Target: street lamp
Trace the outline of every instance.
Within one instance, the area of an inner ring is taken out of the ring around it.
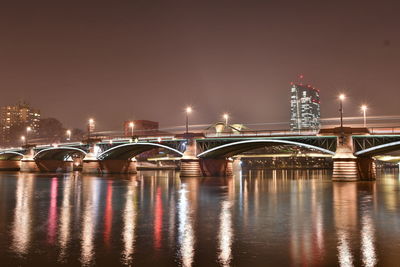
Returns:
[[[131,129],[131,135],[133,138],[134,132],[134,122],[131,122],[130,121],[129,126]]]
[[[69,141],[71,140],[71,130],[67,130],[66,133],[68,142]]]
[[[94,119],[90,118],[88,121],[88,128],[87,126],[88,132],[88,140],[90,137],[90,133],[94,130],[95,124],[95,123]]]
[[[26,141],[26,137],[25,136],[21,136],[21,139],[22,143],[26,145],[27,144]]]
[[[365,126],[366,128],[366,120],[367,120],[366,116],[366,112],[368,108],[366,105],[362,105],[361,108],[361,109],[363,113],[364,128]]]
[[[188,133],[189,125],[189,115],[192,111],[192,109],[189,105],[186,109],[186,134]]]
[[[29,134],[32,130],[32,129],[29,125],[26,129],[26,139],[25,137],[26,141],[26,145],[28,142]]]
[[[340,109],[339,107],[340,115],[340,127],[343,128],[343,102],[345,98],[345,95],[344,94],[340,94],[339,98],[340,102]]]
[[[224,115],[223,113],[223,117],[225,120],[225,125],[228,126],[228,124],[229,114],[225,113]]]

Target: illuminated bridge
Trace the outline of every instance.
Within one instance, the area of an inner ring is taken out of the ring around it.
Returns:
[[[288,131],[269,131],[245,132],[234,134],[215,134],[191,133],[166,136],[155,136],[141,137],[135,140],[128,138],[95,138],[76,143],[65,143],[54,145],[28,145],[18,148],[0,150],[0,170],[19,170],[25,172],[33,172],[37,171],[48,172],[62,171],[66,172],[74,170],[74,166],[80,166],[82,172],[98,174],[115,173],[136,173],[136,161],[134,157],[155,149],[162,150],[167,157],[180,158],[181,176],[222,176],[231,175],[233,166],[236,156],[248,151],[265,147],[294,147],[303,148],[312,152],[317,152],[332,156],[334,164],[333,179],[350,181],[355,180],[368,180],[375,179],[375,171],[374,156],[381,155],[400,150],[400,129],[374,132],[365,128],[334,128],[322,130],[318,133],[310,132],[295,133]]]

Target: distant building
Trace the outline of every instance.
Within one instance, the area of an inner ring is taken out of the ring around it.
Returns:
[[[8,144],[13,143],[14,139],[19,138],[15,135],[25,131],[26,127],[31,127],[30,135],[37,135],[39,130],[40,114],[40,110],[33,108],[28,104],[24,102],[21,102],[15,105],[6,106],[0,107],[0,140],[2,144]]]
[[[304,85],[300,84],[292,83],[291,88],[291,112],[290,127],[292,131],[307,130],[318,130],[320,127],[320,98],[319,91],[310,85]]]
[[[127,136],[132,136],[132,130],[131,123],[133,123],[133,135],[135,136],[154,135],[159,133],[159,123],[157,122],[146,120],[135,120],[131,121],[125,121],[124,124],[124,135]]]

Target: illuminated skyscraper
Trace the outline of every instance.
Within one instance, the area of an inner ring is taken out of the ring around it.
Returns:
[[[291,88],[291,112],[290,127],[292,131],[309,130],[318,130],[320,127],[320,99],[319,90],[316,89],[309,85],[304,85],[297,83],[292,83]]]

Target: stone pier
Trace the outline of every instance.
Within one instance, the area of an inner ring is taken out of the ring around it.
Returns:
[[[232,176],[233,174],[233,160],[229,159],[215,159],[209,158],[211,159],[201,159],[200,161],[200,165],[203,177],[204,176]]]
[[[36,160],[36,163],[38,167],[41,172],[72,172],[74,167],[73,162],[72,160],[66,160],[68,161],[60,160]]]
[[[34,147],[28,147],[26,154],[25,154],[21,160],[20,167],[20,171],[23,172],[39,172],[40,170],[36,163],[36,162],[34,159]]]
[[[0,171],[19,171],[21,166],[21,161],[19,160],[0,160]]]
[[[82,161],[82,173],[87,174],[102,174],[100,162],[95,154],[95,145],[94,143],[90,143],[90,146],[89,151],[85,156]]]
[[[101,171],[103,174],[118,173],[124,173],[133,174],[137,173],[136,161],[134,158],[131,160],[106,160],[100,161]]]
[[[354,154],[353,142],[352,138],[351,129],[350,127],[350,133],[344,132],[338,136],[337,147],[335,154],[333,157],[333,174],[332,181],[347,181],[370,180],[376,180],[376,170],[374,160],[371,158],[356,157]]]
[[[182,158],[181,157],[180,166],[180,176],[185,177],[198,177],[202,176],[201,168],[200,165],[200,161],[197,157],[197,152],[196,141],[193,136],[188,136],[191,134],[187,134],[187,136],[186,136],[188,140],[186,145],[186,149]]]

